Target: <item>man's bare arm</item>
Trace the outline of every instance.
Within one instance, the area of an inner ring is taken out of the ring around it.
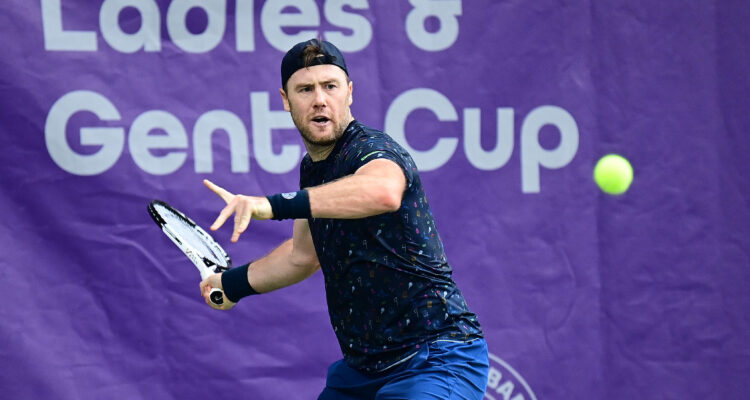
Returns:
[[[283,243],[266,256],[251,263],[246,276],[251,287],[258,293],[265,293],[295,284],[309,277],[320,268],[320,267],[307,220],[295,220],[293,237]],[[225,297],[224,304],[217,306],[209,301],[208,297],[213,288],[223,289],[221,274],[214,274],[202,281],[200,286],[201,292],[208,304],[214,308],[228,310],[236,304]]]
[[[328,218],[351,219],[362,218],[398,210],[406,187],[406,179],[403,171],[399,165],[392,161],[384,159],[376,159],[359,168],[354,174],[332,182],[319,186],[308,188],[312,216],[316,218]]]
[[[406,187],[406,178],[400,166],[392,161],[384,159],[376,159],[364,165],[351,175],[326,184],[307,189],[312,217],[319,218],[358,219],[398,210]],[[224,200],[227,204],[211,227],[213,231],[222,226],[234,214],[234,230],[231,241],[236,242],[254,218],[262,220],[273,218],[273,211],[270,203],[266,197],[254,196],[236,195],[207,180],[203,180],[206,185]]]
[[[320,267],[313,243],[307,220],[295,220],[293,237],[283,243],[268,255],[251,263],[248,273],[248,278],[251,286],[260,293],[265,293],[295,284],[307,278],[317,271]]]

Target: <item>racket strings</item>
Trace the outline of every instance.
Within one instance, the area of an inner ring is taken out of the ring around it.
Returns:
[[[217,265],[223,267],[227,264],[222,254],[218,249],[219,246],[209,237],[205,234],[201,234],[199,227],[190,223],[183,217],[163,207],[158,207],[157,211],[162,217],[168,227],[177,235],[195,249],[205,258]]]

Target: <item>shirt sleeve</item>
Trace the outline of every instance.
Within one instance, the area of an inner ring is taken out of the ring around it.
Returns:
[[[378,159],[386,159],[394,162],[402,168],[407,182],[407,187],[411,187],[416,171],[416,165],[408,153],[390,137],[384,134],[363,137],[360,141],[355,151],[348,153],[346,162],[349,170],[352,174],[358,169],[371,161]]]

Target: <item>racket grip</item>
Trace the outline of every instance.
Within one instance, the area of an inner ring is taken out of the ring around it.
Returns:
[[[224,301],[224,297],[223,293],[220,289],[216,288],[215,288],[211,290],[209,297],[210,301],[215,305],[222,305]]]

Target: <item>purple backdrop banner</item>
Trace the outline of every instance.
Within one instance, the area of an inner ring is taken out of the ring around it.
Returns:
[[[292,287],[247,300],[228,313],[210,310],[199,295],[197,272],[150,220],[145,207],[153,197],[168,201],[207,227],[219,213],[223,202],[200,183],[206,177],[236,193],[265,194],[295,190],[304,147],[279,97],[281,56],[293,43],[320,35],[344,51],[354,84],[353,116],[367,124],[384,130],[410,150],[420,169],[455,278],[483,326],[491,353],[491,370],[486,399],[745,399],[750,369],[750,162],[750,51],[750,7],[743,1],[548,0],[518,1],[415,0],[392,2],[357,0],[104,0],[4,0],[0,5],[0,222],[2,302],[0,306],[0,397],[22,399],[315,398],[323,386],[327,367],[341,356],[328,320],[321,274]],[[238,244],[230,244],[226,227],[215,234],[237,264],[260,257],[291,235],[290,222],[254,222]],[[591,180],[594,163],[610,151],[631,159],[636,181],[626,194],[615,197],[602,194]]]

